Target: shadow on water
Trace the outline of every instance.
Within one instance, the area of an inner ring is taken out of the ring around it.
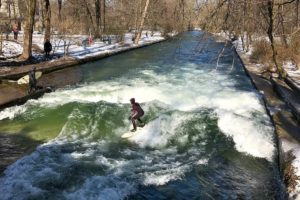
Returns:
[[[35,140],[29,137],[25,134],[26,130],[23,130],[18,133],[14,134],[12,134],[0,133],[0,174],[2,177],[3,173],[3,172],[6,168],[8,166],[20,158],[30,153],[40,144],[44,142],[45,141],[41,141]]]

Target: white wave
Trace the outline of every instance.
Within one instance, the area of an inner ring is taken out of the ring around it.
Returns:
[[[175,113],[170,116],[164,115],[159,116],[158,118],[153,121],[150,122],[140,130],[132,137],[129,140],[133,141],[138,144],[142,147],[146,147],[147,146],[159,148],[159,147],[163,147],[168,143],[169,139],[173,137],[176,133],[176,129],[179,128],[182,123],[187,120],[192,116],[188,115],[182,115],[178,113]]]
[[[18,115],[25,112],[26,111],[28,107],[23,105],[19,106],[17,106],[5,108],[4,110],[0,112],[0,120],[7,119],[12,119],[16,117]]]
[[[228,136],[232,137],[235,144],[236,149],[241,152],[244,152],[256,157],[266,158],[271,161],[274,154],[275,149],[276,149],[273,141],[274,133],[274,129],[270,126],[266,126],[266,125],[256,121],[255,119],[249,120],[249,118],[241,116],[231,113],[220,113],[220,118],[218,122],[219,128]]]
[[[48,107],[53,107],[66,104],[72,102],[81,102],[85,103],[103,101],[114,103],[129,103],[130,97],[135,97],[138,102],[146,104],[151,101],[158,101],[169,106],[172,110],[191,111],[200,109],[204,107],[214,109],[218,113],[220,129],[228,136],[233,137],[237,150],[247,153],[254,156],[271,159],[274,149],[274,142],[271,136],[269,125],[262,124],[261,126],[257,126],[248,121],[255,120],[251,113],[258,113],[258,115],[266,115],[264,106],[261,102],[259,94],[254,91],[243,91],[237,88],[237,83],[227,75],[217,71],[209,72],[203,69],[198,69],[199,65],[187,64],[180,69],[173,69],[169,74],[159,74],[150,69],[138,72],[133,77],[131,73],[128,77],[118,78],[111,80],[92,83],[73,89],[62,90],[46,95],[35,102],[37,106]],[[143,130],[140,135],[133,139],[143,146],[150,146],[163,145],[167,143],[166,131],[161,126],[159,121],[155,121]],[[20,107],[15,107],[0,113],[2,118],[6,116],[14,117],[26,110],[27,106],[26,104]],[[256,150],[261,148],[257,144],[265,144],[265,151]],[[242,121],[237,115],[242,115],[250,119]],[[232,113],[223,115],[223,112]],[[243,134],[246,134],[244,139],[242,139]],[[257,138],[256,141],[250,138]]]
[[[59,196],[63,195],[67,199],[123,199],[127,196],[136,192],[138,184],[149,185],[162,185],[168,183],[169,181],[181,179],[187,171],[189,171],[193,162],[199,159],[196,151],[189,153],[190,157],[183,159],[185,155],[178,154],[176,147],[165,148],[165,149],[146,152],[140,151],[139,149],[133,150],[126,148],[121,152],[122,156],[118,157],[109,157],[111,148],[109,148],[110,142],[103,140],[97,142],[75,143],[73,144],[56,139],[45,144],[41,145],[31,154],[22,158],[8,168],[5,172],[5,176],[0,179],[0,191],[4,200],[9,199],[38,198],[44,195],[45,192],[37,182],[45,181],[48,183],[60,183],[64,181],[65,177],[72,176],[72,174],[68,174],[69,168],[79,163],[84,166],[84,162],[88,162],[96,168],[105,170],[103,176],[97,175],[93,176],[85,175],[83,183],[74,185],[61,193],[55,194]],[[77,170],[81,170],[85,171],[85,169],[78,168]],[[64,149],[68,149],[64,154]],[[126,159],[129,155],[130,159]],[[178,161],[183,160],[184,163]],[[69,152],[72,148],[74,150]]]

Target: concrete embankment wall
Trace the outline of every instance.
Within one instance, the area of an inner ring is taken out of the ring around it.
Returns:
[[[240,60],[243,65],[245,71],[249,77],[253,85],[260,93],[264,102],[267,112],[270,117],[275,128],[278,152],[278,155],[277,159],[281,177],[286,186],[288,194],[286,195],[291,195],[294,191],[297,180],[296,172],[290,162],[295,158],[292,158],[291,153],[291,148],[286,146],[300,146],[300,132],[299,119],[299,111],[297,111],[297,105],[295,108],[294,100],[297,100],[297,97],[294,97],[290,92],[292,91],[286,83],[287,81],[276,79],[278,78],[273,78],[271,74],[267,75],[263,73],[256,65],[249,60],[249,56],[236,49],[235,50]]]

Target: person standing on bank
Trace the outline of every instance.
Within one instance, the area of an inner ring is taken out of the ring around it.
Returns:
[[[11,32],[11,27],[7,22],[5,25],[6,39],[7,41],[9,39],[9,35]]]
[[[44,46],[45,57],[48,58],[49,58],[50,54],[50,53],[52,50],[52,46],[49,40],[50,39],[46,39],[46,43],[45,41]]]
[[[17,25],[14,25],[13,28],[14,40],[17,40],[18,38],[18,33],[19,31]]]
[[[141,117],[144,115],[144,111],[143,110],[139,104],[140,103],[135,102],[135,98],[131,98],[130,101],[132,107],[131,112],[131,116],[129,117],[129,121],[130,119],[133,125],[133,129],[131,131],[133,132],[137,130],[136,120],[138,120],[141,124],[141,126],[144,126],[144,124],[140,118]]]
[[[29,73],[29,85],[28,94],[29,94],[36,90],[37,86],[37,81],[35,76],[36,70],[35,66]]]

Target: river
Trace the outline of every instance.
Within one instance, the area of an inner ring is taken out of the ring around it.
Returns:
[[[19,135],[37,141],[42,139],[47,141],[39,146],[30,154],[18,160],[7,168],[0,180],[0,199],[133,199],[137,200],[148,199],[284,199],[285,190],[279,176],[277,144],[274,128],[266,111],[260,94],[254,89],[237,56],[229,44],[224,48],[224,42],[217,42],[211,37],[197,31],[186,33],[162,43],[114,56],[98,61],[78,66],[82,75],[82,81],[76,85],[60,89],[37,100],[30,100],[24,105],[12,107],[0,112],[0,133]],[[130,97],[135,97],[145,111],[146,124],[140,132],[127,141],[120,136],[131,128],[128,119],[130,112]]]

